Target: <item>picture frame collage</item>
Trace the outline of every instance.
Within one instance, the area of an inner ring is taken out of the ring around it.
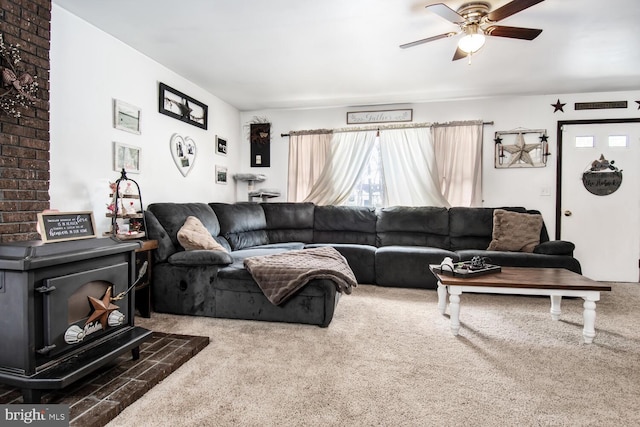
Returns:
[[[141,135],[141,108],[118,99],[113,99],[113,128],[137,135]],[[130,144],[126,144],[118,141],[113,141],[113,170],[120,173],[123,169],[128,173],[140,174],[141,168],[141,148]]]
[[[175,119],[208,131],[209,120],[207,105],[184,93],[162,82],[158,82],[158,112]],[[142,135],[141,122],[142,112],[141,108],[119,99],[113,98],[113,128],[137,135]],[[118,141],[113,141],[113,170],[120,173],[123,169],[128,173],[141,174],[141,165],[142,149],[138,146]],[[228,155],[228,139],[221,135],[214,135],[214,142],[215,146],[214,150],[215,154],[224,157]],[[217,184],[227,185],[228,181],[228,170],[226,166],[215,164],[214,169],[214,179]],[[191,155],[190,164],[188,169],[181,164],[176,163],[182,175],[186,177],[195,159],[195,150]],[[174,133],[170,142],[171,154],[174,158],[175,135]]]

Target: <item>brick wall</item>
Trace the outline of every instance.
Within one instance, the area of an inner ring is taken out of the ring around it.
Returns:
[[[36,231],[37,213],[49,207],[49,65],[51,6],[51,0],[0,0],[0,31],[3,35],[5,44],[18,45],[21,52],[20,68],[33,76],[37,76],[39,86],[36,104],[28,109],[20,108],[21,117],[15,118],[0,110],[0,242],[35,240],[40,238]],[[4,92],[6,88],[0,88],[0,93]]]

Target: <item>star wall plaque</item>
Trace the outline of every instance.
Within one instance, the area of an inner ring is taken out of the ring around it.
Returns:
[[[556,103],[550,105],[554,107],[554,113],[558,111],[564,112],[563,107],[567,104],[565,103],[561,103],[559,99],[558,99]]]
[[[114,311],[119,309],[119,307],[111,303],[111,297],[112,289],[110,286],[101,300],[91,296],[88,297],[91,305],[94,311],[88,319],[86,323],[87,325],[94,321],[99,319],[102,326],[103,330],[106,330],[109,314]]]
[[[548,154],[548,146],[546,129],[520,129],[511,131],[497,131],[495,137],[495,168],[515,168],[542,167],[546,166]],[[537,138],[534,136],[529,134],[537,134]]]

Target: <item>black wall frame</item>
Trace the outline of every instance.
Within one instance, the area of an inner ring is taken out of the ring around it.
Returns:
[[[183,93],[172,88],[165,84],[160,82],[159,85],[159,112],[166,115],[206,130],[208,125],[208,106]]]

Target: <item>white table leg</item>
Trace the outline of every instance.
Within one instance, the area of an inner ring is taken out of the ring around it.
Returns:
[[[596,311],[595,313],[596,305],[595,300],[586,297],[583,305],[584,309],[583,316],[584,320],[584,324],[583,331],[584,342],[588,344],[592,343],[595,336],[595,325]]]
[[[450,321],[450,325],[453,335],[458,335],[460,327],[459,315],[460,311],[460,298],[461,292],[459,289],[451,288],[450,286],[449,291]]]
[[[446,286],[444,285],[439,281],[438,282],[438,286],[437,290],[438,298],[438,308],[441,314],[444,314],[446,310],[447,290]]]
[[[560,295],[552,295],[550,296],[551,302],[551,307],[550,312],[552,319],[553,320],[558,321],[561,313],[561,304],[562,296]]]

